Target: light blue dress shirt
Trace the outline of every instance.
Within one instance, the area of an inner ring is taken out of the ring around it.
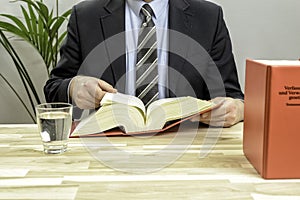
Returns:
[[[131,95],[135,95],[135,85],[136,77],[135,72],[136,58],[137,54],[136,52],[138,37],[138,31],[141,26],[142,20],[140,16],[141,7],[146,3],[142,0],[126,0],[125,17],[126,44],[126,83],[125,92]],[[159,98],[166,98],[166,93],[165,88],[167,88],[168,78],[168,52],[167,54],[168,46],[168,16],[169,0],[154,0],[147,4],[149,4],[154,12],[155,16],[153,17],[153,21],[156,27],[157,33],[157,40],[158,44],[157,49],[158,57],[159,93]]]

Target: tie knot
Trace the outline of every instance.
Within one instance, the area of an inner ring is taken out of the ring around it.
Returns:
[[[152,9],[149,4],[144,4],[141,9],[143,15],[147,18],[152,18],[150,17],[154,16],[154,13]]]

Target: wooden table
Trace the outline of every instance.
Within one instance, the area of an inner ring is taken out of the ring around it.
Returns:
[[[93,145],[80,138],[70,138],[68,151],[59,155],[47,155],[43,153],[41,142],[36,125],[0,125],[0,199],[125,199],[226,199],[230,200],[235,199],[239,200],[246,199],[285,199],[289,200],[300,199],[300,180],[265,180],[260,177],[249,163],[243,154],[242,147],[242,128],[244,124],[240,123],[230,128],[221,129],[221,135],[217,134],[218,130],[201,127],[199,129],[187,128],[179,133],[167,133],[146,138],[128,137],[95,138]],[[184,140],[173,141],[177,134],[185,135],[188,141],[192,138],[192,142],[186,150]],[[199,157],[201,149],[214,147],[204,159]],[[179,157],[162,168],[160,164],[167,160],[169,156],[175,156]],[[125,169],[127,160],[136,164],[137,169],[131,168]],[[100,152],[104,155],[109,155],[103,159],[94,152]],[[141,156],[152,161],[148,163],[138,157]],[[208,130],[212,131],[215,135],[207,135]],[[148,171],[143,171],[143,165]],[[149,163],[154,165],[149,168]],[[155,162],[155,156],[157,156],[157,162]]]

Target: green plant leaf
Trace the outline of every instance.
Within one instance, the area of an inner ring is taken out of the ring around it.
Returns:
[[[47,27],[50,27],[51,22],[53,19],[53,10],[51,10],[47,23]]]
[[[44,38],[44,34],[47,32],[44,30],[44,26],[41,18],[39,16],[38,19],[38,29],[37,36],[39,40],[38,45],[38,47],[39,53],[40,51],[43,58],[45,56],[44,47],[44,43],[47,39],[48,38]]]
[[[31,9],[36,11],[39,16],[43,19],[43,22],[46,28],[46,24],[48,16],[48,9],[46,5],[41,1],[41,2],[33,0],[16,0],[19,1],[26,2],[28,7],[32,8]],[[44,5],[39,5],[42,4]]]
[[[38,4],[39,9],[36,11],[38,11],[40,15],[42,15],[46,22],[47,20],[48,22],[49,12],[48,7],[42,2],[36,1],[37,6]]]
[[[62,33],[59,38],[57,42],[57,44],[59,47],[62,43],[67,34],[66,30],[65,32]]]
[[[60,16],[58,16],[50,19],[52,20],[48,21],[50,22],[49,27],[60,26],[64,23],[62,22],[64,22],[68,20],[68,16],[70,15],[72,10],[70,9],[68,10]],[[54,30],[53,27],[52,30]],[[57,29],[58,31],[58,28]]]
[[[24,7],[22,5],[21,7],[22,13],[25,19],[25,21],[28,31],[28,37],[30,38],[29,42],[34,46],[36,46],[37,42],[36,43],[35,38],[33,34],[33,29],[31,24],[31,20],[28,13]]]
[[[27,35],[28,33],[28,31],[26,27],[21,20],[16,17],[12,15],[4,14],[0,14],[0,16],[6,17],[7,18],[14,22],[16,25],[20,30],[21,31],[25,34]]]
[[[31,5],[29,4],[28,3],[28,7],[30,19],[30,23],[32,28],[32,33],[31,31],[32,39],[33,37],[36,44],[35,45],[37,48],[38,49],[39,44],[38,35],[37,20],[36,16]]]
[[[53,21],[54,23],[51,24],[51,29],[50,27],[51,32],[49,33],[51,33],[50,38],[54,38],[57,33],[58,33],[59,29],[64,22],[65,22],[65,18],[61,17],[55,17]]]
[[[14,34],[22,38],[26,39],[28,38],[26,34],[27,33],[25,33],[16,26],[7,22],[0,21],[0,28],[1,28],[6,31]]]

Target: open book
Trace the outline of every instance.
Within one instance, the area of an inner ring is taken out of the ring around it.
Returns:
[[[184,97],[161,99],[151,103],[146,109],[143,103],[139,98],[132,96],[119,93],[107,93],[100,102],[100,108],[86,118],[82,120],[76,126],[72,133],[72,136],[84,136],[107,131],[117,127],[121,129],[125,133],[137,133],[160,132],[172,126],[165,127],[166,123],[176,120],[185,120],[195,115],[209,111],[216,105],[209,101],[202,100],[188,96]],[[177,125],[180,122],[176,122]]]

